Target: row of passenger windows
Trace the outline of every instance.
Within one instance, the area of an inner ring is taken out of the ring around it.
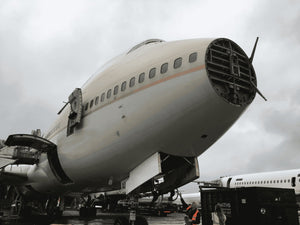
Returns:
[[[98,96],[94,99],[93,99],[88,103],[86,103],[85,107],[85,111],[87,111],[90,107],[91,109],[94,105],[98,105],[99,101],[102,102],[106,99],[109,99],[112,95],[113,94],[114,96],[118,94],[119,90],[119,85],[117,85],[112,89],[110,89],[105,92],[102,93],[100,97]],[[176,69],[180,68],[182,65],[182,61],[183,61],[182,57],[178,57],[180,58],[175,59],[173,64],[173,68]],[[169,67],[169,63],[165,63],[160,66],[160,74],[164,74],[167,73]],[[155,77],[158,70],[154,67],[149,70],[148,76],[150,80],[151,79]],[[189,56],[188,62],[191,63],[195,62],[197,59],[197,52],[193,52]],[[138,83],[142,83],[145,81],[146,75],[144,71],[143,73],[139,74],[137,81]],[[136,82],[136,77],[132,77],[129,81],[129,85],[128,83],[129,88],[131,88],[135,86]],[[123,81],[120,87],[120,91],[123,92],[126,90],[127,86],[127,81]]]
[[[290,183],[290,179],[286,180],[269,180],[265,181],[267,180],[263,181],[253,181],[245,182],[247,181],[243,182],[235,182],[235,185],[244,185],[259,184],[268,184],[283,183]]]

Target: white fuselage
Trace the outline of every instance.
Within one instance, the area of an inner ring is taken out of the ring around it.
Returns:
[[[213,39],[196,39],[181,41],[152,43],[141,47],[129,53],[121,55],[104,67],[100,72],[96,74],[82,87],[83,103],[83,115],[80,127],[76,128],[72,135],[67,136],[66,132],[70,107],[66,107],[45,137],[57,145],[58,156],[62,167],[64,171],[74,183],[66,185],[59,183],[52,173],[46,155],[41,156],[40,163],[31,167],[28,173],[28,183],[36,190],[45,193],[87,190],[110,190],[115,188],[114,184],[119,183],[128,177],[129,172],[150,156],[156,152],[162,152],[178,156],[198,156],[223,135],[240,116],[247,106],[238,106],[230,104],[220,97],[213,88],[207,74],[205,62],[206,49]],[[182,58],[182,66],[174,68],[174,60],[180,57]],[[197,60],[189,63],[189,57],[193,52],[197,52]],[[149,78],[149,72],[152,68],[156,68],[156,73],[153,78]],[[168,62],[168,70],[162,74],[162,66]],[[139,82],[140,73],[146,73],[143,82]],[[128,82],[125,90],[121,91],[121,86],[124,81]],[[135,84],[129,88],[130,80],[135,76]],[[111,88],[111,97],[107,99],[107,93]],[[118,85],[118,93],[114,93],[114,89]],[[101,99],[102,93],[105,93],[105,99]],[[95,104],[97,96],[99,101]]]
[[[299,195],[300,193],[300,169],[294,169],[292,170],[288,170],[269,172],[249,174],[240,175],[224,177],[220,179],[223,187],[235,188],[246,187],[262,187],[283,188],[294,189],[296,194]]]

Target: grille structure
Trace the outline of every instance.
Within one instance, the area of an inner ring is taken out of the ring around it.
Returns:
[[[221,38],[222,39],[217,39],[211,42],[207,49],[205,61],[206,61],[206,68],[208,76],[213,87],[219,96],[229,103],[238,106],[245,106],[251,103],[255,97],[256,91],[255,87],[257,83],[254,69],[248,57],[242,49],[235,43],[229,39]]]

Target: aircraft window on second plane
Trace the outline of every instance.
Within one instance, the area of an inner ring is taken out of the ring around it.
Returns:
[[[125,91],[127,82],[125,81],[124,81],[121,86],[121,91]]]
[[[86,103],[85,107],[85,111],[89,110],[88,109],[89,103]]]
[[[162,74],[166,73],[168,70],[168,63],[164,63],[163,65],[162,63],[161,70],[161,72],[160,70],[161,74]]]
[[[195,52],[189,55],[189,62],[192,63],[196,61],[197,59],[197,52]]]
[[[111,96],[111,90],[110,88],[107,92],[107,98],[108,100]]]
[[[113,91],[114,95],[117,95],[119,87],[118,85],[114,87],[114,93]]]
[[[156,68],[152,68],[149,72],[149,78],[151,79],[155,77],[156,72]]]
[[[133,87],[135,84],[135,77],[132,77],[130,80],[129,87]]]
[[[99,101],[99,96],[97,96],[95,100],[95,105],[97,105]]]
[[[180,67],[181,67],[182,63],[182,58],[181,57],[174,60],[174,66],[173,64],[174,69],[176,69]]]
[[[139,83],[145,82],[144,81],[145,77],[145,73],[141,73],[139,76]]]

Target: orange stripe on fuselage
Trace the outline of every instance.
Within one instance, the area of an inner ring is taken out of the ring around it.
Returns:
[[[83,114],[83,118],[92,113],[101,109],[102,108],[115,102],[130,95],[138,92],[148,88],[164,82],[187,74],[201,70],[205,68],[205,65],[201,65],[191,69],[166,77],[154,82],[139,88],[135,90],[114,100],[102,105],[103,106],[97,107],[85,114]],[[54,137],[55,135],[67,127],[65,125],[64,127],[58,130],[49,137],[48,138],[50,139]]]
[[[100,107],[96,108],[85,114],[82,116],[84,117],[92,113],[93,112],[98,110],[119,100],[126,97],[130,95],[138,92],[148,88],[164,82],[175,78],[178,77],[189,74],[190,73],[195,72],[201,70],[205,68],[205,65],[201,65],[201,66],[196,67],[179,73],[166,77],[154,82],[139,88],[127,94],[115,99],[115,100],[109,102],[105,104]]]
[[[161,79],[157,81],[142,87],[137,89],[132,92],[135,93],[148,88],[155,85],[159,84],[172,79],[177,77],[185,75],[190,73],[195,72],[199,70],[201,70],[205,68],[205,65],[201,65],[201,66],[196,67],[189,70],[178,73]]]

